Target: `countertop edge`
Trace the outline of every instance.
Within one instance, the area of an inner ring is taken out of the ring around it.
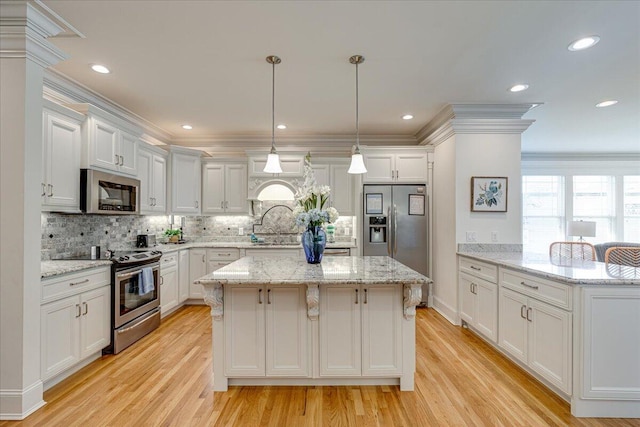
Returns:
[[[41,280],[47,279],[58,276],[90,269],[103,267],[107,266],[111,266],[112,262],[108,260],[52,260],[50,261],[41,261]]]

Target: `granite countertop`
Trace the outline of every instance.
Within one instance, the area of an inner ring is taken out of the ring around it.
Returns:
[[[564,260],[560,262],[552,263],[548,255],[544,254],[523,252],[488,252],[458,251],[458,254],[464,256],[487,262],[553,280],[576,285],[640,285],[640,268],[631,267],[586,260]]]
[[[50,277],[88,269],[112,265],[111,261],[107,260],[56,260],[52,261],[41,261],[41,277],[42,279]]]
[[[304,259],[300,260],[289,257],[268,258],[254,257],[244,257],[197,280],[195,282],[203,285],[226,284],[268,284],[272,285],[287,284],[364,284],[368,285],[385,284],[423,284],[431,282],[429,278],[420,274],[389,257],[353,257],[325,257],[320,264],[308,264]]]
[[[176,244],[171,244],[161,243],[150,249],[159,250],[166,253],[192,248],[227,248],[250,249],[302,249],[301,243],[283,244],[260,244],[248,242],[186,242],[188,243]],[[341,242],[327,243],[326,248],[354,248],[357,246],[352,242]]]

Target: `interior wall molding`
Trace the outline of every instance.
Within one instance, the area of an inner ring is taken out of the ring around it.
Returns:
[[[614,153],[608,153],[592,152],[588,153],[564,152],[551,153],[547,152],[524,152],[520,155],[523,162],[532,161],[600,161],[606,162],[619,161],[629,162],[630,161],[640,162],[640,151],[638,152]]]

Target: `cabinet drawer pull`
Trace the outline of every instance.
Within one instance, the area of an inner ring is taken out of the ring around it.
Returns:
[[[79,318],[81,315],[81,309],[79,304],[75,304],[77,311],[77,315],[74,317]]]
[[[271,290],[272,289],[268,289],[267,292],[267,304],[271,304],[270,294]]]
[[[366,287],[364,290],[364,304],[367,304],[368,302],[368,291]]]
[[[527,306],[523,305],[522,304],[520,314],[523,319],[526,319],[526,317],[524,313],[524,312],[526,308],[526,307]]]
[[[84,307],[84,312],[81,314],[86,315],[88,314],[88,304],[85,302],[82,303]]]
[[[88,279],[81,280],[83,281],[75,282],[70,282],[70,286],[73,286],[89,282],[91,280],[87,278]]]
[[[258,292],[258,300],[259,304],[260,304],[264,303],[262,301],[262,289],[259,289]]]
[[[358,304],[358,294],[359,290],[357,289],[355,289],[355,296],[356,294],[355,300],[355,304]]]
[[[220,253],[217,255],[222,256],[231,256],[231,254],[229,253]]]
[[[473,266],[472,264],[470,267],[470,268],[477,271],[481,271],[481,268]]]
[[[535,289],[535,290],[539,289],[539,286],[535,285],[531,285],[526,283],[527,282],[521,281],[521,285],[531,288],[531,289]]]
[[[530,322],[532,322],[532,319],[530,318],[530,314],[532,310],[532,308],[527,308],[526,317],[526,319]]]

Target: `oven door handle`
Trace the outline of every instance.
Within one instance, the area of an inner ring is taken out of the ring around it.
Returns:
[[[153,319],[153,316],[148,316],[148,317],[142,320],[131,326],[124,329],[117,330],[117,333],[120,334],[125,333],[137,327],[151,319]]]
[[[129,277],[142,273],[142,269],[127,273],[118,273],[116,276],[116,277],[121,278],[125,278]]]

